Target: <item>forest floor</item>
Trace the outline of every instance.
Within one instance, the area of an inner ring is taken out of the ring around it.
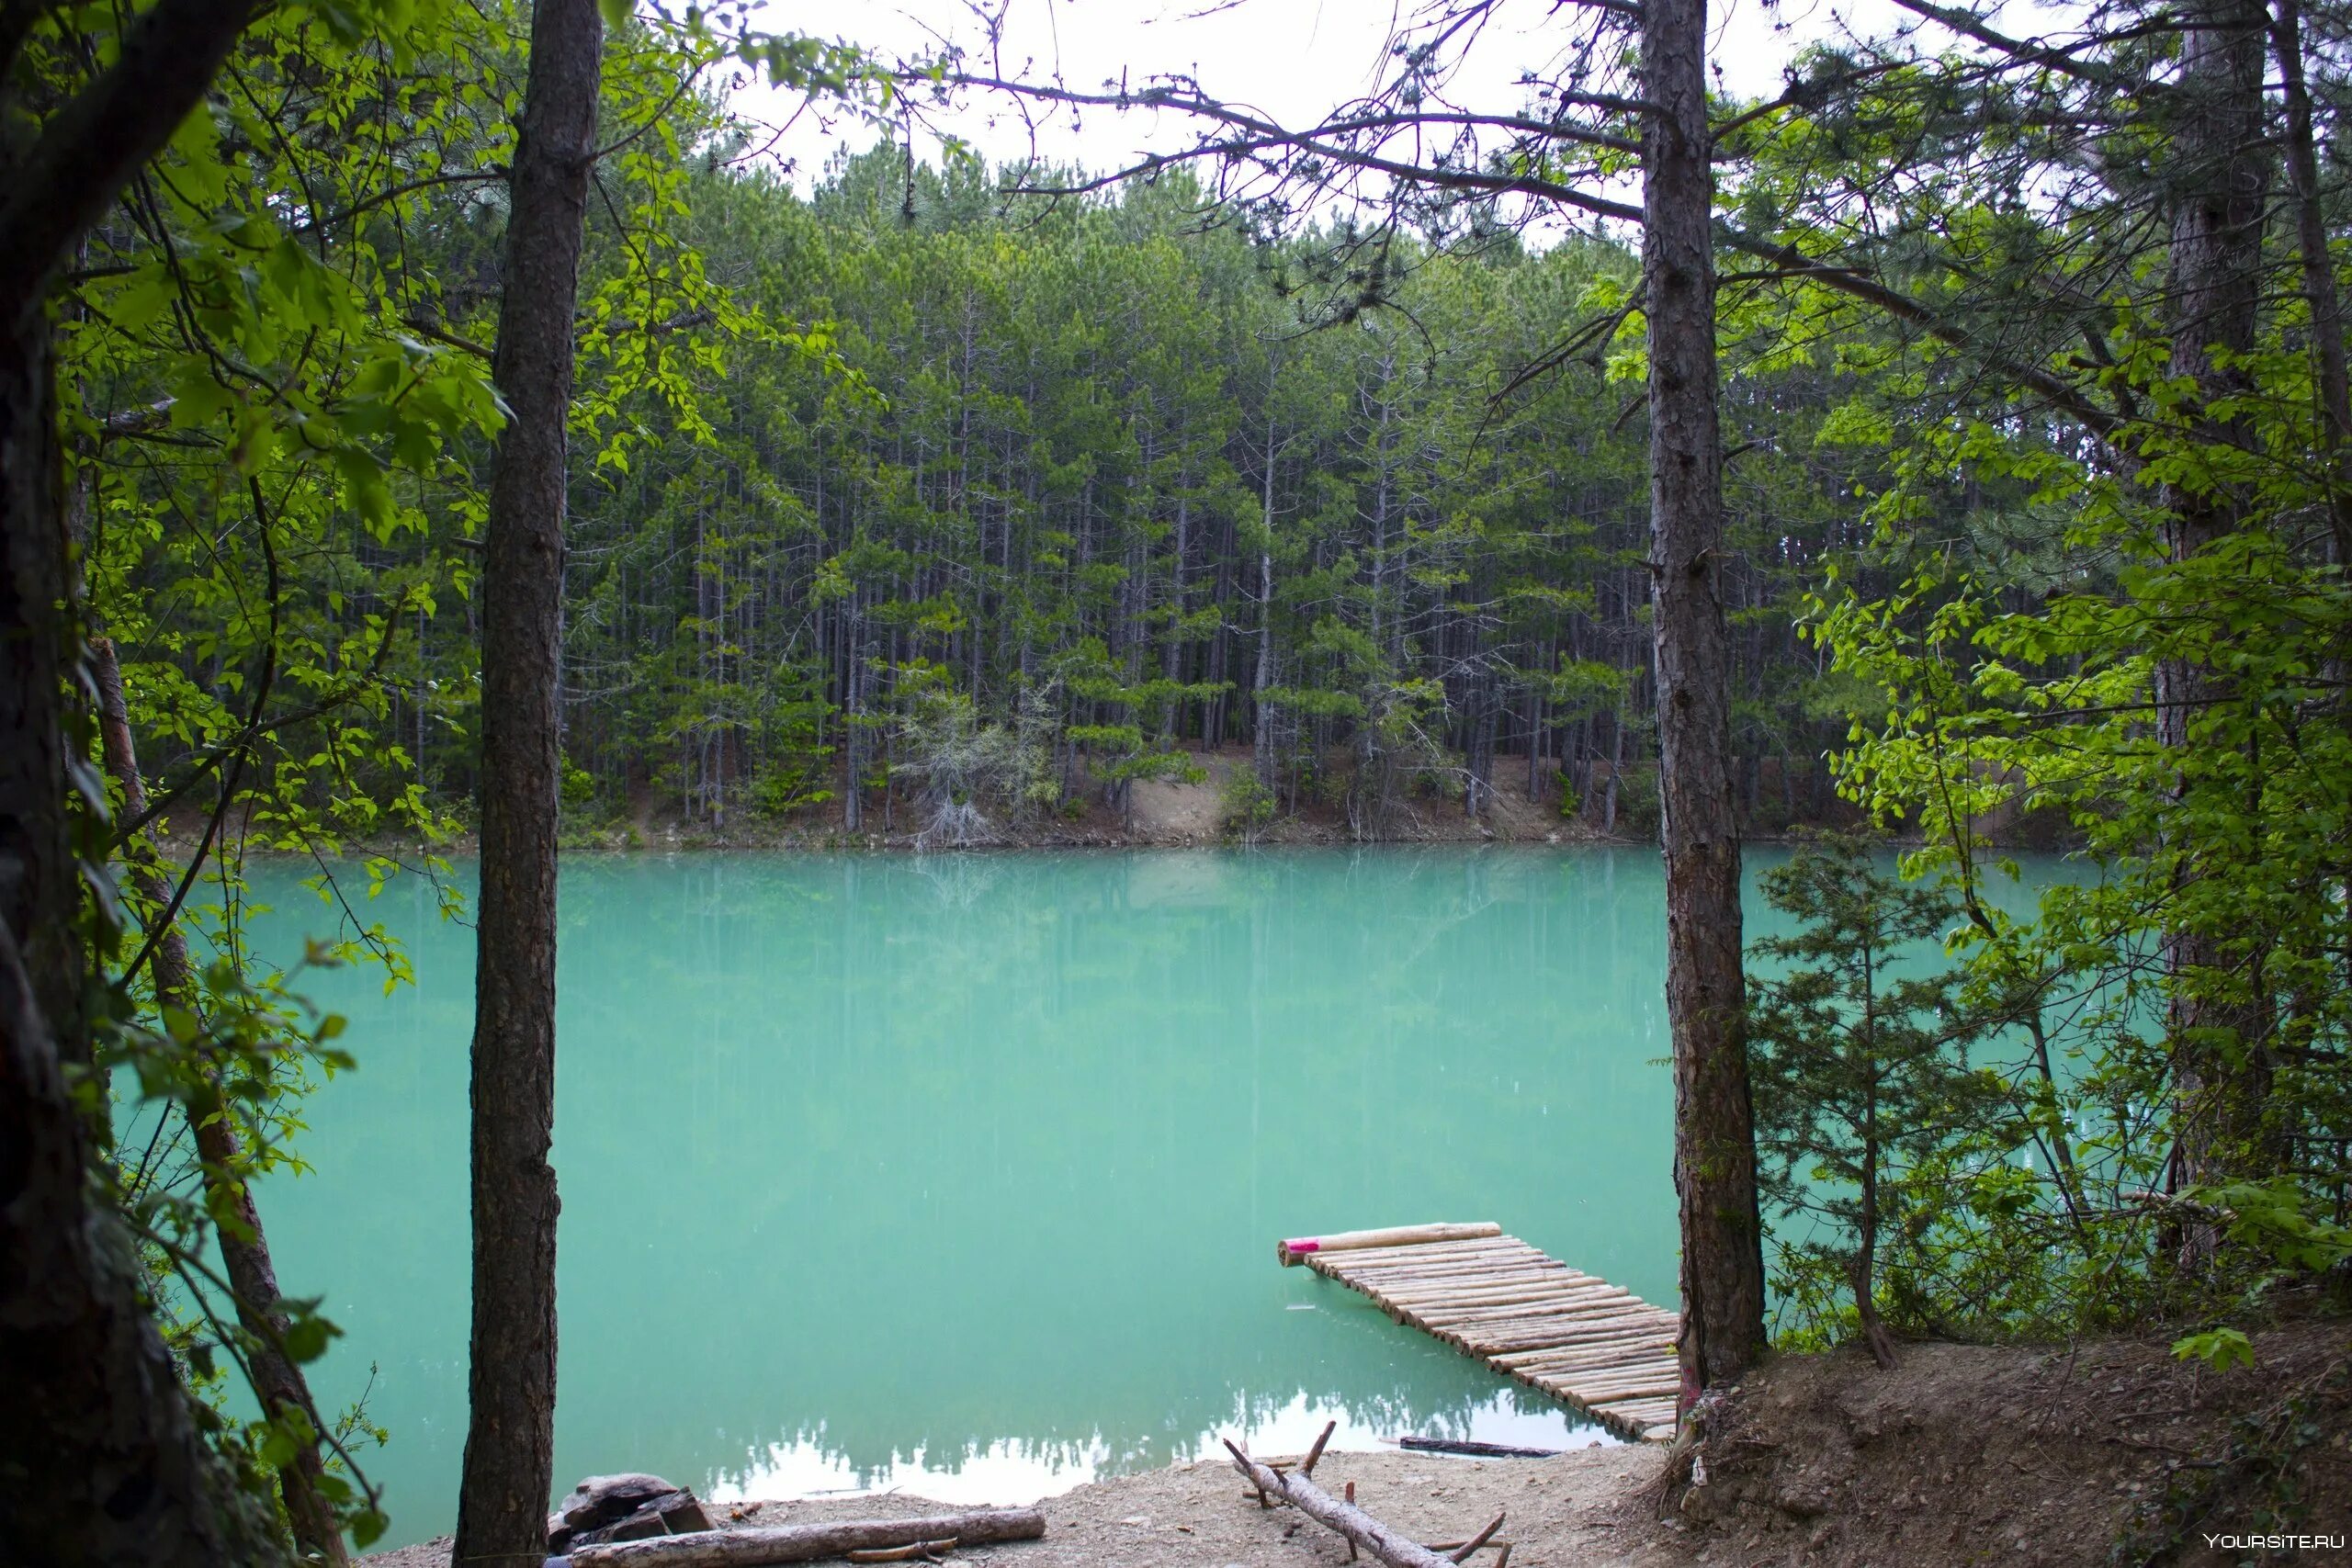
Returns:
[[[1464,1539],[1503,1512],[1511,1568],[2062,1568],[2094,1563],[2352,1562],[2352,1326],[2332,1321],[2256,1334],[2256,1366],[2217,1373],[2173,1359],[2164,1339],[2086,1342],[2068,1349],[1906,1345],[1897,1369],[1883,1371],[1860,1353],[1782,1357],[1748,1380],[1708,1423],[1703,1485],[1687,1485],[1663,1446],[1589,1448],[1544,1461],[1480,1461],[1394,1452],[1328,1454],[1316,1475],[1332,1492],[1353,1481],[1360,1505],[1426,1541]],[[1339,1568],[1347,1559],[1340,1538],[1291,1510],[1261,1511],[1221,1458],[1096,1483],[1046,1501],[1046,1538],[955,1558],[1008,1568]],[[918,1515],[938,1506],[897,1495],[714,1506],[725,1525]],[[370,1568],[447,1568],[447,1539],[367,1560]],[[2208,1546],[2208,1536],[2332,1536],[2335,1547]]]

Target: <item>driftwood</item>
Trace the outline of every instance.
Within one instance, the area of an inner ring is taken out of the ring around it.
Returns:
[[[1046,1529],[1044,1512],[1030,1508],[976,1511],[884,1520],[875,1519],[815,1523],[749,1529],[719,1529],[657,1539],[586,1546],[556,1562],[568,1562],[571,1568],[765,1568],[769,1565],[816,1561],[850,1552],[934,1543],[953,1538],[959,1546],[1039,1539]]]
[[[1468,1439],[1457,1439],[1408,1435],[1396,1439],[1400,1448],[1409,1450],[1451,1454],[1482,1458],[1517,1458],[1536,1459],[1556,1457],[1563,1450],[1512,1446]]]
[[[1295,1266],[1309,1256],[1324,1252],[1413,1246],[1497,1237],[1502,1234],[1499,1224],[1488,1222],[1423,1224],[1342,1233],[1318,1236],[1286,1239],[1278,1244],[1278,1258],[1284,1267]]]
[[[1278,1497],[1344,1537],[1352,1550],[1359,1549],[1392,1568],[1453,1568],[1453,1560],[1407,1538],[1350,1502],[1331,1496],[1301,1472],[1282,1472],[1250,1458],[1229,1439],[1226,1443],[1235,1463],[1261,1497]]]

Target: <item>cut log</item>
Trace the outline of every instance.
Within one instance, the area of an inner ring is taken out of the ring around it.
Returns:
[[[1389,1280],[1453,1278],[1506,1271],[1541,1272],[1577,1281],[1600,1282],[1529,1247],[1484,1254],[1464,1247],[1445,1247],[1432,1255],[1369,1251],[1330,1256],[1324,1267],[1351,1279]]]
[[[910,1546],[954,1538],[959,1547],[1042,1538],[1046,1524],[1042,1510],[1028,1508],[977,1511],[884,1520],[875,1519],[802,1524],[752,1529],[722,1529],[644,1540],[584,1547],[558,1561],[574,1568],[766,1568],[770,1565],[816,1561],[854,1551]]]
[[[1487,1458],[1524,1458],[1534,1459],[1556,1457],[1562,1450],[1521,1447],[1466,1439],[1459,1439],[1409,1435],[1396,1439],[1399,1447],[1406,1450]]]
[[[1260,1492],[1283,1498],[1302,1513],[1339,1533],[1349,1542],[1351,1552],[1357,1548],[1393,1568],[1453,1568],[1452,1561],[1396,1531],[1352,1503],[1331,1496],[1303,1474],[1275,1472],[1272,1468],[1250,1459],[1237,1444],[1225,1441],[1236,1465]]]
[[[1544,1256],[1519,1243],[1476,1242],[1441,1244],[1417,1247],[1345,1249],[1304,1255],[1304,1259],[1334,1277],[1351,1279],[1389,1272],[1410,1272],[1434,1268],[1502,1267],[1521,1264]]]
[[[845,1560],[853,1563],[877,1563],[934,1559],[953,1551],[958,1543],[954,1538],[940,1540],[919,1542],[899,1547],[854,1551],[845,1553]]]
[[[1278,1245],[1278,1257],[1283,1266],[1292,1266],[1317,1253],[1469,1240],[1498,1236],[1502,1234],[1500,1225],[1490,1222],[1471,1224],[1438,1224],[1385,1228],[1283,1240]]]
[[[1490,1359],[1505,1371],[1514,1373],[1555,1371],[1599,1362],[1616,1363],[1646,1354],[1672,1358],[1676,1343],[1673,1333],[1621,1330],[1588,1337],[1579,1336],[1558,1346],[1495,1354]]]
[[[1563,1303],[1541,1301],[1511,1303],[1489,1303],[1478,1308],[1422,1309],[1407,1312],[1407,1320],[1441,1338],[1494,1333],[1513,1323],[1534,1326],[1546,1322],[1560,1324],[1579,1322],[1594,1328],[1627,1326],[1656,1328],[1661,1321],[1645,1311],[1637,1318],[1624,1303]]]
[[[1610,1299],[1605,1292],[1585,1289],[1572,1289],[1544,1280],[1476,1282],[1448,1289],[1380,1292],[1389,1304],[1418,1315],[1435,1317],[1473,1313],[1496,1306]]]
[[[1532,1320],[1521,1325],[1488,1327],[1482,1325],[1468,1330],[1442,1332],[1437,1337],[1485,1355],[1508,1354],[1581,1343],[1600,1343],[1596,1336],[1608,1330],[1594,1330],[1595,1338],[1586,1338],[1574,1319],[1566,1322]],[[1654,1329],[1648,1331],[1654,1337],[1671,1338],[1670,1331],[1661,1334]],[[1638,1353],[1620,1357],[1624,1360],[1642,1359]],[[1641,1325],[1633,1325],[1639,1333]]]
[[[1547,1294],[1566,1300],[1638,1301],[1631,1293],[1601,1281],[1570,1280],[1561,1275],[1535,1275],[1513,1279],[1481,1276],[1449,1284],[1446,1288],[1434,1289],[1410,1282],[1398,1286],[1377,1282],[1381,1298],[1411,1306],[1434,1298],[1449,1298],[1488,1292],[1538,1288]]]
[[[1635,1337],[1672,1337],[1677,1325],[1647,1311],[1603,1313],[1577,1314],[1559,1312],[1529,1310],[1521,1320],[1533,1326],[1549,1318],[1564,1331],[1557,1343],[1597,1343],[1601,1337],[1615,1335]],[[1422,1325],[1444,1338],[1446,1331],[1461,1326],[1462,1332],[1470,1336],[1494,1332],[1488,1324],[1476,1322],[1464,1325],[1433,1321]]]

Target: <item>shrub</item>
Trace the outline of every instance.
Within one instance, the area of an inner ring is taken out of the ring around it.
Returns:
[[[1253,842],[1258,831],[1275,818],[1278,803],[1275,793],[1248,769],[1235,768],[1222,781],[1219,791],[1219,822],[1226,834]]]
[[[1880,1317],[1880,1293],[1888,1273],[1916,1269],[1917,1218],[1946,1201],[1944,1184],[1924,1180],[2000,1088],[1966,1066],[1965,1048],[1982,1032],[1956,1004],[1965,976],[1956,968],[1916,975],[1918,945],[1941,935],[1959,911],[1939,889],[1914,886],[1881,873],[1859,839],[1823,839],[1762,875],[1770,906],[1802,923],[1794,935],[1758,942],[1752,953],[1788,967],[1753,977],[1748,1022],[1760,1190],[1774,1219],[1776,1271],[1783,1300],[1806,1322],[1800,1338],[1815,1343],[1844,1312],[1838,1300],[1841,1284],[1862,1337],[1881,1365],[1893,1365],[1892,1343]]]

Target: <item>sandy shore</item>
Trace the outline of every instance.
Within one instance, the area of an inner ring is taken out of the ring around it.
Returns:
[[[1553,1460],[1472,1460],[1400,1453],[1330,1453],[1319,1462],[1316,1477],[1335,1493],[1353,1481],[1359,1504],[1425,1541],[1456,1540],[1474,1534],[1498,1512],[1508,1516],[1498,1539],[1512,1540],[1511,1568],[1648,1568],[1683,1559],[1661,1555],[1643,1539],[1639,1495],[1655,1478],[1665,1456],[1658,1447],[1580,1449]],[[955,1561],[1012,1568],[1111,1568],[1121,1563],[1175,1568],[1340,1568],[1348,1555],[1341,1538],[1290,1509],[1261,1510],[1229,1464],[1203,1461],[1089,1484],[1042,1503],[1048,1527],[1042,1540],[958,1552]],[[714,1523],[760,1525],[954,1511],[951,1506],[901,1495],[711,1506]],[[447,1568],[449,1541],[446,1538],[362,1560],[369,1568]]]

